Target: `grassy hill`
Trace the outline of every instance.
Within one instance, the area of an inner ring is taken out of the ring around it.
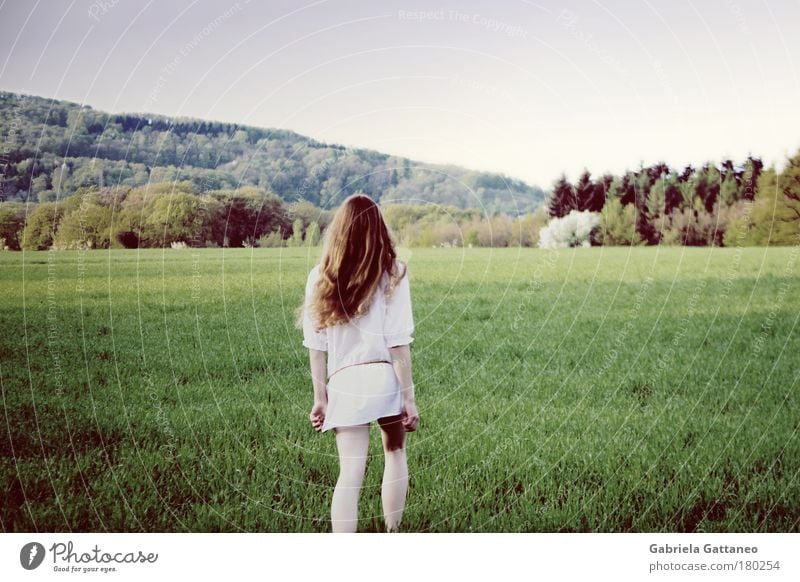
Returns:
[[[1,200],[47,201],[70,195],[80,188],[90,186],[139,186],[152,182],[190,180],[199,193],[248,185],[267,189],[286,201],[305,200],[323,208],[333,208],[351,193],[362,191],[379,201],[418,201],[518,214],[537,208],[544,199],[543,189],[502,175],[473,171],[459,167],[427,164],[374,151],[324,143],[290,131],[187,118],[172,118],[148,114],[111,114],[69,102],[0,91],[0,125],[4,147],[0,161],[2,176]]]

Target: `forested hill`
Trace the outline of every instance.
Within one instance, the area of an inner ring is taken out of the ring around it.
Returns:
[[[0,91],[0,124],[4,149],[0,154],[3,181],[0,200],[47,201],[70,195],[83,186],[140,186],[150,182],[191,181],[198,192],[236,188],[241,185],[254,185],[273,192],[286,201],[306,200],[322,208],[333,208],[349,195],[360,190],[377,200],[421,201],[516,214],[537,208],[545,198],[542,189],[504,176],[457,167],[426,164],[373,151],[323,143],[290,131],[194,119],[142,114],[110,114],[68,102]]]

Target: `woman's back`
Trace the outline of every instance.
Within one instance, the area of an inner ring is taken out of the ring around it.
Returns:
[[[390,361],[389,347],[409,344],[413,341],[414,323],[411,305],[409,275],[405,265],[399,262],[396,266],[402,275],[392,290],[388,289],[390,281],[389,274],[385,271],[373,295],[369,309],[361,316],[317,331],[312,310],[314,288],[320,276],[320,265],[316,265],[308,275],[305,292],[305,303],[303,323],[303,345],[308,348],[327,352],[327,372],[329,378],[344,367],[371,362]]]

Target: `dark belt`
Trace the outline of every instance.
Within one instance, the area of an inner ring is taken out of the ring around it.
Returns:
[[[392,362],[387,360],[374,360],[376,361],[362,362],[347,365],[340,368],[329,377],[329,379],[331,378],[340,371],[354,366],[370,364],[377,363],[383,363],[392,364]]]

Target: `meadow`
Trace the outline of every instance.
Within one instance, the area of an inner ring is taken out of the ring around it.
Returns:
[[[408,438],[410,490],[401,530],[417,532],[688,532],[693,531],[800,532],[800,409],[797,398],[800,369],[800,248],[609,248],[557,250],[469,248],[400,250],[411,270],[416,332],[412,350],[421,427]],[[4,531],[201,531],[330,532],[329,504],[338,469],[334,435],[314,433],[307,418],[312,399],[307,353],[292,320],[309,270],[321,251],[302,249],[169,249],[0,253],[1,382],[3,410],[0,525]],[[383,455],[375,424],[361,502],[359,531],[382,531],[380,489]]]

